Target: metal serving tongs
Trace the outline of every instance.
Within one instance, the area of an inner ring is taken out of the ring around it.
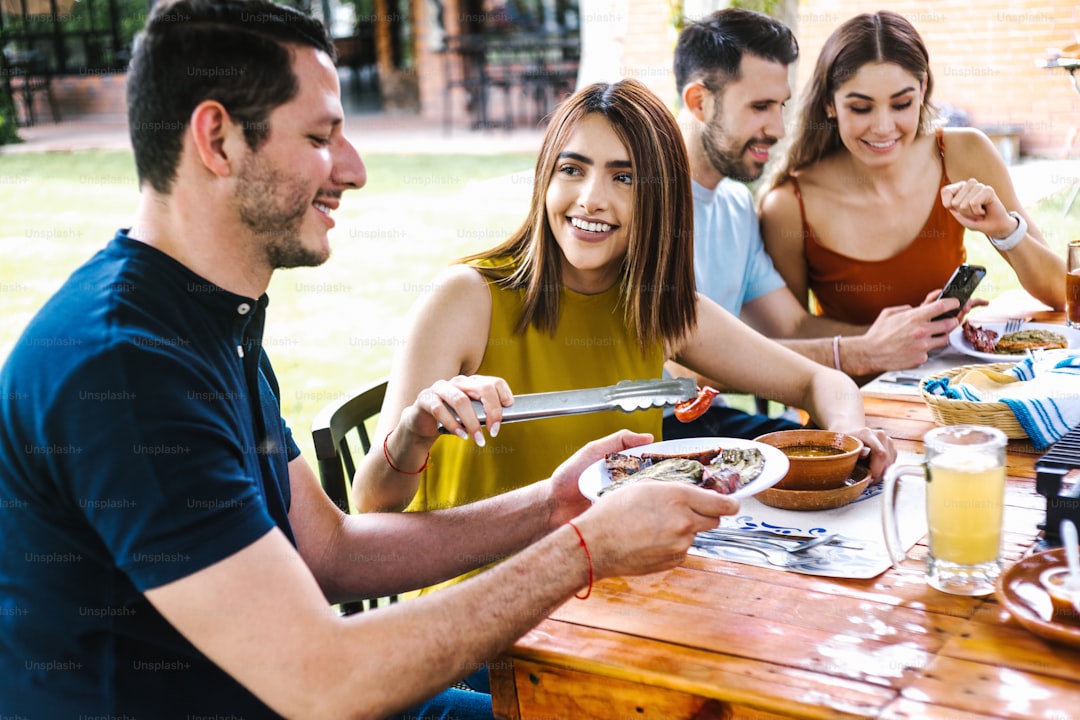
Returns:
[[[506,423],[619,409],[627,413],[682,402],[697,397],[698,391],[695,381],[690,378],[664,378],[643,380],[625,380],[611,386],[587,389],[515,395],[513,405],[503,408],[501,423]],[[475,400],[471,402],[481,424],[486,426],[486,417],[482,403]]]

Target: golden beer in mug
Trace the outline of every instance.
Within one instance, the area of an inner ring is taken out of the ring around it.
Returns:
[[[1000,570],[1000,556],[1006,476],[1005,467],[1006,435],[996,428],[971,425],[937,427],[924,436],[925,462],[921,465],[895,465],[886,472],[883,512],[886,542],[895,565],[907,557],[900,543],[895,514],[896,491],[900,479],[913,477],[926,482],[926,512],[928,532],[927,582],[936,589],[953,594],[978,596],[992,593]]]

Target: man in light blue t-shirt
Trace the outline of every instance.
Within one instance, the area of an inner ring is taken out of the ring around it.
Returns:
[[[869,327],[852,325],[809,314],[778,273],[765,250],[750,189],[744,183],[760,178],[773,147],[785,134],[782,108],[791,98],[787,68],[798,56],[798,45],[789,28],[776,19],[751,11],[728,7],[687,26],[681,33],[675,52],[674,71],[683,106],[679,119],[689,156],[694,196],[695,270],[697,290],[740,317],[753,328],[805,356],[858,378],[889,370],[912,368],[926,361],[929,351],[944,344],[945,337],[935,337],[926,328],[931,319],[956,305],[951,301],[934,301],[915,308],[888,308]],[[744,437],[797,426],[789,421],[720,408],[710,412],[698,425],[665,421],[664,438],[710,435]],[[692,374],[684,368],[669,363],[669,371],[679,375]],[[698,377],[699,384],[715,384],[711,379]]]
[[[778,297],[791,294],[764,247],[752,196],[746,185],[730,177],[723,177],[712,189],[693,179],[696,288],[735,315],[739,315],[748,304],[751,310],[757,301],[776,293]]]

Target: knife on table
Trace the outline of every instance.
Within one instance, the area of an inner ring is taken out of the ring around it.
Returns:
[[[898,385],[913,386],[919,386],[924,378],[920,375],[899,373],[886,373],[879,377],[880,382],[892,383]]]
[[[614,385],[596,388],[515,395],[513,405],[503,408],[502,424],[551,417],[590,413],[618,409],[626,413],[674,404],[696,398],[698,393],[696,382],[690,378],[663,378],[642,380],[624,380]],[[486,416],[482,403],[473,399],[472,404],[481,425],[486,425]],[[440,432],[447,432],[443,427]]]

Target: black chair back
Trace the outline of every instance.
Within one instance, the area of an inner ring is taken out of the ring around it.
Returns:
[[[335,504],[345,512],[350,511],[351,484],[356,468],[349,442],[349,433],[355,431],[363,456],[371,449],[370,428],[380,412],[387,385],[386,379],[372,383],[347,396],[328,404],[316,416],[312,425],[312,434],[320,479],[325,492]]]
[[[387,384],[385,379],[371,383],[353,393],[328,404],[317,414],[312,424],[312,433],[320,481],[328,497],[346,513],[350,512],[351,484],[356,468],[350,443],[350,433],[354,433],[359,442],[360,454],[365,456],[371,449],[371,435],[385,395]],[[365,601],[341,604],[340,609],[343,614],[350,614],[366,609],[373,609],[381,603],[392,603],[398,600],[397,595],[384,598],[372,598]]]

